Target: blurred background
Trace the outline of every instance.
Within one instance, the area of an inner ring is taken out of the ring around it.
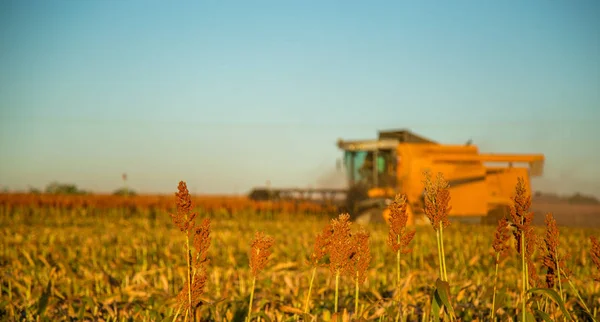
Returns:
[[[552,194],[600,197],[599,103],[600,99],[600,4],[595,1],[564,2],[518,1],[487,2],[457,1],[451,3],[381,2],[376,6],[357,1],[340,3],[258,1],[237,3],[180,1],[173,3],[154,1],[5,1],[0,4],[0,186],[4,191],[44,190],[54,183],[71,184],[82,190],[108,194],[123,187],[122,173],[127,173],[127,186],[139,193],[172,193],[180,180],[186,180],[193,194],[245,194],[254,186],[270,181],[273,186],[344,188],[345,178],[335,167],[341,152],[335,145],[337,139],[375,139],[378,130],[405,128],[442,143],[461,144],[470,140],[483,152],[542,153],[547,157],[544,176],[533,180],[533,190]]]

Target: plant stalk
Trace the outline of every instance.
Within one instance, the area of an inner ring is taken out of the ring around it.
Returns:
[[[401,304],[399,299],[400,295],[400,287],[401,269],[400,265],[401,259],[401,252],[402,248],[400,248],[397,252],[397,277],[396,294],[397,298],[398,312],[396,316],[396,320],[395,321],[397,322],[402,314],[402,309]],[[398,242],[399,244],[400,242],[400,235],[397,236]]]
[[[335,313],[339,312],[338,311],[338,298],[339,280],[340,275],[339,268],[336,272],[335,289]]]
[[[358,270],[356,274],[355,285],[355,313],[358,318],[359,315],[358,309],[359,297],[359,273]]]
[[[522,317],[523,321],[526,321],[527,316],[526,315],[526,300],[525,295],[527,284],[526,275],[527,269],[525,259],[525,242],[524,233],[525,232],[521,231],[521,249],[522,271],[522,289],[521,293],[522,303]]]
[[[499,259],[500,253],[496,253],[495,275],[494,279],[493,298],[492,306],[491,319],[493,321],[495,321],[495,307],[496,299],[497,283],[498,277]]]
[[[562,299],[564,303],[564,299],[562,285],[561,278],[562,276],[559,263],[558,253],[558,249],[555,250],[556,258],[556,266],[558,274],[558,282],[560,294],[561,301]]]
[[[250,295],[249,306],[248,310],[247,321],[249,322],[250,320],[252,309],[254,293],[255,290],[256,276],[254,276],[252,282],[251,294]]]
[[[312,289],[313,283],[316,273],[317,266],[316,268],[316,265],[313,269],[308,292],[305,303],[304,313],[308,313],[309,307],[309,303]]]
[[[443,226],[441,220],[439,224],[440,228],[440,237],[441,253],[443,266],[444,280],[447,281],[448,281],[447,271],[446,267],[445,256],[443,240]]]
[[[440,279],[443,280],[444,280],[443,270],[443,266],[441,250],[440,239],[440,235],[439,230],[436,230],[436,235],[438,252],[438,256],[440,273]]]
[[[188,289],[188,307],[189,305],[188,312],[191,321],[195,321],[195,315],[193,314],[192,291],[192,266],[191,268],[192,263],[191,262],[192,258],[190,246],[189,234],[186,233],[186,255],[187,261]]]
[[[176,314],[174,316],[172,321],[176,321],[178,317],[181,310],[181,305],[176,312]]]
[[[399,291],[400,287],[400,262],[401,254],[401,250],[400,248],[397,252],[397,257],[396,255],[397,263],[397,288]],[[399,237],[398,238],[399,240]]]

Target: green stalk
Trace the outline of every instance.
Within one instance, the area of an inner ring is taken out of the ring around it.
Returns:
[[[306,298],[304,312],[307,313],[308,313],[309,303],[310,298],[312,289],[313,283],[315,276],[317,267],[315,266],[313,269],[313,270],[310,282],[308,293]]]
[[[179,315],[181,309],[181,305],[176,312],[175,316],[174,316],[172,321],[176,321]]]
[[[250,296],[248,312],[247,319],[248,322],[250,321],[250,318],[252,310],[253,301],[255,286],[256,280],[256,276],[253,277],[251,292]]]
[[[525,295],[527,282],[526,277],[526,273],[527,269],[525,259],[525,242],[524,233],[525,232],[521,231],[521,248],[522,270],[522,290],[521,294],[522,302],[522,315],[523,321],[526,321],[526,300]]]
[[[359,273],[357,270],[356,274],[355,285],[355,313],[358,317],[358,308],[359,290]]]
[[[527,261],[525,263],[525,269],[526,285],[526,291],[529,290],[530,286],[529,279],[529,267]]]
[[[443,263],[441,251],[440,237],[440,233],[439,230],[436,230],[436,238],[438,251],[438,255],[440,274],[440,278],[443,282],[444,281],[443,268]]]
[[[494,321],[495,321],[495,307],[496,297],[497,285],[498,275],[499,259],[500,253],[496,253],[496,257],[495,274],[494,284],[493,295],[492,309],[491,320]]]
[[[441,220],[439,224],[440,228],[440,238],[442,262],[443,262],[443,266],[444,280],[447,281],[448,281],[446,265],[445,258],[444,246],[443,241],[443,228]]]
[[[400,275],[401,270],[400,266],[401,252],[402,248],[400,248],[397,252],[397,280],[397,295],[399,298],[400,294],[400,281],[401,273]],[[399,308],[398,312],[396,316],[396,320],[395,321],[397,322],[402,314],[402,308],[401,308],[399,299],[398,298],[397,303]],[[400,239],[400,235],[397,235],[398,244],[400,244],[401,240]]]
[[[447,272],[445,259],[445,255],[443,243],[443,226],[441,221],[440,220],[439,227],[439,241],[440,245],[441,263],[441,269],[443,272],[444,277],[443,280],[447,282],[448,282]],[[449,314],[451,319],[449,320],[454,321],[454,317],[453,314]]]
[[[188,235],[186,231],[186,250],[187,258],[188,280],[188,298],[189,302],[188,303],[189,307],[188,312],[190,319],[191,320],[195,320],[193,313],[192,314],[193,308],[191,291],[192,289],[192,277],[191,256],[192,258],[190,246],[189,233]]]
[[[339,268],[336,272],[335,290],[335,313],[339,312],[338,311],[338,297],[339,279],[340,275]]]
[[[436,234],[438,253],[438,257],[440,268],[439,266],[440,272],[440,279],[444,281],[442,257],[441,251],[440,240],[440,234],[439,230],[436,230]]]
[[[555,250],[556,258],[556,266],[558,273],[558,282],[560,294],[561,300],[563,300],[564,301],[562,285],[561,280],[561,273],[559,265],[558,253],[558,249]]]
[[[397,288],[399,291],[400,285],[400,262],[401,250],[400,248],[397,252],[397,257],[396,255],[397,263]],[[398,235],[398,239],[400,238]]]

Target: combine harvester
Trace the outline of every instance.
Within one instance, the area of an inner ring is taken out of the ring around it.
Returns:
[[[388,219],[387,207],[397,194],[406,194],[408,202],[409,226],[427,222],[423,212],[424,202],[424,172],[429,170],[433,177],[440,171],[448,182],[451,199],[451,207],[450,216],[456,219],[480,219],[484,223],[495,223],[498,218],[507,214],[518,178],[523,177],[528,194],[531,194],[530,177],[542,175],[545,159],[543,154],[482,154],[475,145],[469,143],[460,145],[445,145],[422,137],[407,130],[396,130],[392,131],[380,131],[378,140],[345,141],[340,139],[337,144],[344,153],[343,163],[349,189],[254,189],[249,198],[257,200],[297,199],[311,200],[307,195],[317,193],[323,196],[318,202],[327,203],[337,203],[341,212],[349,212],[357,222],[381,221]]]

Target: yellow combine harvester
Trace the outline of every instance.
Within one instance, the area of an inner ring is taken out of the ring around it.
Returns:
[[[448,182],[451,196],[451,208],[450,216],[458,218],[482,218],[482,222],[493,222],[508,211],[518,178],[522,177],[530,194],[530,177],[542,175],[544,165],[544,154],[482,154],[475,145],[469,143],[460,145],[450,145],[440,144],[405,130],[397,131],[380,131],[378,140],[345,141],[340,139],[337,146],[345,152],[343,162],[349,186],[346,195],[346,208],[359,221],[375,221],[387,219],[387,207],[397,194],[405,194],[409,203],[409,225],[424,222],[423,210],[424,202],[424,172],[429,170],[433,177],[440,171]]]

